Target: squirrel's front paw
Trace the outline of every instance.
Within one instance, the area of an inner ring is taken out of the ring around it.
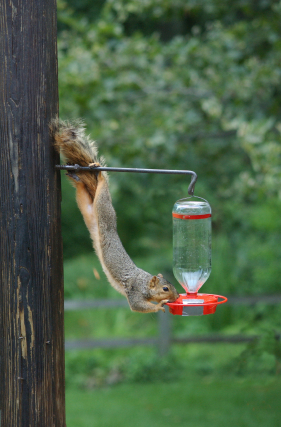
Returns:
[[[168,300],[170,299],[167,299],[163,300],[159,303],[156,305],[157,311],[162,310],[164,312],[165,312],[165,308],[162,306],[165,304],[170,301]]]

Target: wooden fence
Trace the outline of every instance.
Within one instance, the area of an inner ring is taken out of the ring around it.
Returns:
[[[66,350],[77,349],[112,348],[116,348],[127,347],[137,345],[152,345],[157,346],[160,355],[166,354],[173,343],[181,344],[196,343],[217,343],[222,342],[235,343],[250,342],[258,337],[255,335],[241,335],[243,334],[229,335],[215,334],[195,336],[190,336],[179,338],[173,336],[172,331],[172,322],[173,317],[167,310],[164,314],[162,311],[158,313],[158,333],[155,337],[147,338],[125,338],[96,339],[66,340],[65,346]],[[65,300],[65,311],[72,311],[84,309],[96,309],[107,308],[128,307],[127,301],[122,299],[106,299],[102,300]],[[236,296],[228,297],[228,305],[246,305],[253,306],[259,303],[274,305],[281,303],[281,294],[276,295],[248,296]],[[280,339],[281,334],[276,334],[276,338]]]

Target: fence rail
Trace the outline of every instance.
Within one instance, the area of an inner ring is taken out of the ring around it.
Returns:
[[[100,339],[66,340],[65,345],[66,350],[79,349],[112,348],[119,348],[140,345],[157,346],[160,355],[166,354],[173,343],[177,344],[200,343],[240,343],[251,342],[259,337],[256,335],[244,335],[240,334],[232,335],[214,334],[210,335],[192,336],[178,338],[172,336],[172,316],[166,309],[166,313],[160,312],[157,314],[158,318],[158,335],[150,338],[120,338]],[[89,309],[128,307],[127,301],[123,299],[101,299],[97,300],[65,300],[65,311],[71,311]],[[248,305],[252,306],[259,303],[271,305],[281,304],[281,294],[275,295],[239,296],[232,296],[228,297],[228,305]],[[280,340],[281,334],[277,333],[275,338]]]

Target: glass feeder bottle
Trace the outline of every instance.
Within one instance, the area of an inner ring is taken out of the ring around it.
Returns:
[[[173,272],[175,277],[188,294],[196,295],[198,291],[206,281],[210,275],[211,271],[211,208],[208,202],[201,198],[194,196],[179,200],[174,205],[172,213],[173,217]]]

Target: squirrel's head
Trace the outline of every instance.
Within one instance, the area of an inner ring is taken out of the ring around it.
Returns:
[[[163,301],[161,300],[167,299],[171,302],[174,302],[179,296],[179,295],[174,286],[164,278],[162,274],[159,273],[157,276],[153,276],[150,281],[149,283],[150,291],[150,296],[151,300],[158,302]]]

